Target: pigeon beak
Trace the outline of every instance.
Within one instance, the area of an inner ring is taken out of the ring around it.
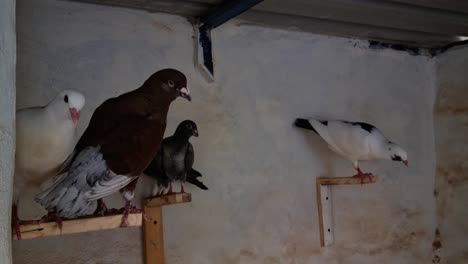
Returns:
[[[408,160],[404,160],[402,161],[404,165],[408,167]]]
[[[198,131],[199,130],[195,129],[193,131],[193,136],[198,137],[199,135]]]
[[[72,122],[73,122],[75,126],[77,125],[80,117],[80,112],[74,108],[70,108],[69,110],[71,115]]]
[[[180,89],[179,92],[179,96],[181,96],[183,98],[188,99],[186,100],[191,101],[190,90],[188,88],[184,87]]]

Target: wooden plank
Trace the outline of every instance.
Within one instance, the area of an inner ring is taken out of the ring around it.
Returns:
[[[322,216],[323,220],[322,221],[323,225],[322,230],[323,228],[323,239],[320,240],[323,241],[322,246],[329,246],[334,243],[334,239],[333,216],[332,202],[331,191],[331,185],[320,185],[321,200],[322,208]]]
[[[389,0],[392,2],[397,2],[415,6],[420,6],[427,7],[444,10],[468,14],[468,1],[458,0]]]
[[[429,8],[385,1],[365,0],[355,0],[351,1],[347,0],[292,0],[288,1],[278,0],[269,0],[264,2],[253,8],[253,10],[274,13],[279,13],[287,15],[307,17],[366,25],[379,26],[379,27],[430,33],[463,36],[468,35],[468,16],[462,14],[439,9]]]
[[[143,225],[144,235],[144,240],[145,264],[164,264],[164,245],[163,228],[162,207],[144,207],[144,211],[147,218]]]
[[[60,230],[55,222],[48,222],[37,224],[20,225],[22,240],[53,236],[64,235],[96,231],[120,228],[122,214],[118,214],[116,215],[97,217],[84,218],[69,220],[64,220],[63,223],[62,230]],[[129,227],[142,226],[142,213],[137,213],[135,214],[129,214],[128,219]],[[13,239],[17,240],[16,236],[13,231]]]
[[[424,11],[416,15],[414,11],[410,11],[411,15],[403,15],[407,12],[400,8],[394,10],[387,8],[379,9],[379,3],[364,3],[364,8],[353,1],[341,2],[337,0],[318,1],[314,0],[305,0],[283,1],[269,0],[240,15],[239,18],[250,23],[289,30],[295,30],[344,37],[360,38],[427,48],[438,48],[459,40],[457,36],[463,35],[462,32],[468,30],[466,24],[463,19],[456,19],[442,15],[441,19],[437,14],[438,29],[431,27],[432,19],[426,19]],[[156,0],[149,1],[143,0],[68,0],[71,1],[141,9],[153,12],[162,12],[186,16],[191,19],[207,12],[221,1],[209,0],[186,1]],[[457,24],[448,28],[447,24]],[[408,20],[417,20],[415,24]],[[456,33],[449,33],[450,29]],[[385,19],[379,18],[381,14]]]
[[[319,180],[316,180],[316,196],[318,212],[319,222],[320,241],[321,246],[324,247],[325,241],[324,243],[324,238],[323,219],[323,213],[321,199],[321,186]]]
[[[317,178],[317,180],[318,184],[325,185],[342,185],[361,184],[366,184],[375,183],[377,178],[376,176],[372,175],[370,177],[366,177],[361,183],[361,179],[356,177],[323,177]]]
[[[184,203],[191,202],[191,194],[189,193],[176,193],[178,194],[169,195],[161,197],[157,197],[145,199],[143,202],[143,207],[157,207],[164,206],[172,204]]]

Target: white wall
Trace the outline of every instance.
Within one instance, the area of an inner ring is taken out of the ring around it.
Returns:
[[[10,224],[11,212],[14,163],[15,139],[15,77],[16,55],[15,9],[15,0],[0,1],[0,208],[2,208],[2,214],[0,214],[0,263],[12,263],[11,246],[11,226]]]
[[[192,203],[164,208],[166,253],[167,263],[215,264],[226,263],[426,263],[430,262],[435,222],[435,202],[433,196],[435,161],[432,113],[435,96],[432,74],[432,61],[425,57],[387,50],[369,50],[365,42],[249,26],[232,22],[217,29],[213,35],[216,83],[207,83],[193,66],[193,35],[191,25],[182,17],[131,10],[46,0],[32,2],[21,0],[18,9],[18,106],[44,104],[58,91],[64,89],[78,89],[88,96],[80,127],[82,133],[93,110],[105,99],[137,87],[153,72],[164,67],[176,67],[187,74],[194,99],[191,104],[179,99],[171,106],[166,134],[172,134],[176,125],[184,119],[193,119],[199,125],[200,137],[192,140],[196,153],[195,167],[205,175],[203,181],[211,188],[207,192],[189,187],[194,196]],[[299,116],[350,119],[373,123],[389,137],[409,150],[410,168],[394,162],[363,163],[361,168],[379,174],[379,181],[374,185],[334,187],[336,243],[333,247],[320,248],[314,179],[319,176],[349,176],[355,173],[350,164],[328,150],[324,143],[314,135],[294,128],[291,123]],[[14,243],[15,263],[134,263],[142,263],[141,231],[133,228]],[[123,203],[117,195],[112,203],[119,206]],[[150,190],[139,185],[143,195]]]
[[[438,244],[441,248],[437,252],[443,263],[455,264],[468,263],[468,202],[468,151],[466,147],[468,143],[468,110],[467,106],[468,98],[468,77],[466,73],[468,66],[468,47],[458,49],[454,49],[438,57],[436,70],[438,94],[435,109],[435,127],[437,162],[436,186],[437,212],[437,221],[439,233]]]

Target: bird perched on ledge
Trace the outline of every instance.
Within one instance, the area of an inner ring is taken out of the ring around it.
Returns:
[[[179,124],[173,135],[164,139],[162,143],[159,151],[151,163],[145,171],[148,176],[153,177],[156,181],[152,194],[155,196],[159,196],[163,194],[164,189],[169,186],[168,194],[172,194],[172,183],[176,181],[181,181],[181,193],[184,192],[184,184],[186,180],[202,189],[208,188],[196,178],[201,176],[201,174],[193,169],[192,168],[194,161],[194,152],[192,144],[189,141],[190,137],[199,135],[197,126],[192,120],[185,120]]]
[[[405,150],[396,144],[390,141],[375,127],[369,124],[361,122],[353,122],[337,120],[325,120],[305,119],[299,118],[295,120],[295,126],[313,131],[321,137],[328,144],[329,148],[342,156],[352,162],[358,173],[353,177],[360,177],[362,183],[365,177],[370,177],[372,173],[363,173],[359,167],[359,161],[370,160],[391,160],[401,162],[408,166],[407,154]]]
[[[75,134],[80,116],[80,112],[85,103],[85,98],[81,93],[70,90],[66,90],[59,93],[53,100],[43,107],[34,107],[21,109],[16,112],[16,144],[15,167],[12,223],[19,240],[21,236],[19,229],[18,204],[25,187],[33,186],[38,187],[47,180],[57,174],[60,168],[72,151],[75,141]]]
[[[55,181],[52,186],[36,197],[37,201],[49,211],[63,218],[72,218],[88,214],[91,208],[96,206],[96,201],[100,199],[98,211],[107,209],[101,199],[120,190],[126,201],[122,225],[126,226],[126,218],[129,213],[138,210],[131,202],[138,177],[150,163],[155,154],[159,150],[166,126],[167,115],[171,102],[179,96],[191,101],[190,93],[187,87],[187,79],[182,72],[172,69],[164,69],[153,74],[138,89],[107,100],[94,111],[89,124],[66,163],[65,167]]]

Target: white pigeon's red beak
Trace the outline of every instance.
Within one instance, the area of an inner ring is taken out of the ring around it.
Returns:
[[[71,115],[72,122],[73,122],[75,126],[77,125],[80,117],[80,112],[74,108],[70,108],[69,110]]]
[[[408,166],[408,160],[403,160],[402,163],[406,165],[405,166],[409,167]]]

